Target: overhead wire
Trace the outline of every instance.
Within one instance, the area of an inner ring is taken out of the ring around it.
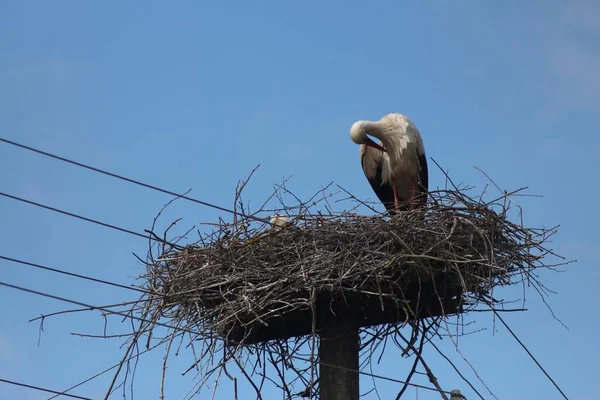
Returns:
[[[24,265],[74,277],[99,283],[150,294],[151,292],[141,289],[112,282],[84,275],[72,273],[67,271],[17,259],[0,255],[0,259]],[[109,310],[104,307],[95,306],[80,302],[20,287],[3,282],[0,282],[0,285],[42,296],[49,297],[58,300],[78,305],[90,310],[96,309],[104,312],[138,320],[142,322],[150,322],[150,321],[115,311]],[[190,331],[172,326],[167,324],[158,323],[152,320],[153,323],[170,329],[181,330],[187,333],[192,333],[196,334],[197,332]],[[363,373],[381,379],[390,380],[399,383],[404,383],[387,377]],[[342,367],[338,368],[354,372],[356,371]],[[308,362],[311,360],[296,357],[303,361]]]
[[[167,194],[202,205],[238,216],[266,224],[272,226],[276,226],[276,223],[269,219],[259,217],[239,211],[220,206],[168,190],[114,173],[54,154],[0,137],[1,142],[48,157],[115,178],[120,180]],[[182,247],[159,238],[151,232],[149,236],[123,228],[62,210],[0,191],[0,195],[49,210],[113,229],[141,237],[170,245],[177,249],[184,249]]]
[[[138,288],[96,278],[84,275],[73,273],[67,271],[17,259],[0,255],[0,259],[24,265],[74,277],[99,283],[150,294],[151,292]],[[126,314],[110,310],[104,307],[95,306],[80,302],[20,287],[3,282],[0,282],[0,285],[38,295],[52,298],[58,300],[78,305],[90,310],[96,309],[104,312],[138,320],[142,322],[151,322],[151,321],[139,318]],[[154,324],[176,330],[182,330],[187,333],[192,333],[196,334],[198,332],[189,331],[166,324],[157,323],[156,321],[152,321]],[[387,377],[360,372],[359,373],[385,380],[390,380],[399,383],[405,383]],[[351,372],[357,372],[340,366],[339,369],[347,370]],[[310,362],[310,360],[296,357],[305,362]]]
[[[123,364],[138,358],[142,355],[151,351],[158,347],[164,343],[159,343],[142,351],[138,352],[124,360],[105,369],[95,374],[76,384],[75,384],[56,395],[49,398],[46,400],[51,400],[59,396],[72,390],[85,384],[118,367]]]
[[[5,256],[0,254],[0,259],[11,262],[20,264],[26,266],[44,270],[56,273],[81,279],[112,286],[126,289],[148,294],[150,292],[146,290],[141,289],[134,286],[129,286],[105,280],[81,274],[79,274],[56,268],[50,267],[40,264],[26,261],[10,257]]]
[[[147,235],[111,224],[90,218],[67,211],[63,210],[37,202],[13,195],[0,191],[0,196],[2,196],[21,202],[38,207],[81,220],[108,228],[125,233],[143,238],[148,239],[173,246],[178,247],[178,246],[157,237],[151,235]]]
[[[117,311],[110,310],[100,306],[95,306],[78,301],[69,299],[51,294],[0,281],[0,286],[3,286],[24,292],[73,304],[93,310],[98,310],[110,315],[117,315],[126,318],[138,321],[152,324],[174,330],[197,335],[199,333],[185,328],[175,327],[156,321],[146,319]],[[378,379],[401,384],[405,384],[427,390],[439,392],[437,388],[430,387],[400,380],[376,374],[369,373],[364,371],[359,371],[328,363],[320,362],[320,364],[331,368],[339,369]],[[262,349],[255,345],[246,345],[246,347],[270,352],[276,355],[290,357],[305,362],[313,362],[309,359],[294,355],[286,355],[271,349]],[[451,392],[443,391],[447,394],[451,394]],[[215,339],[221,339],[217,337]]]
[[[57,391],[49,389],[34,385],[22,383],[23,382],[18,382],[2,378],[0,378],[0,383],[4,383],[12,385],[45,392],[63,396],[75,399],[86,400],[95,400],[91,398],[75,395],[70,394]]]
[[[0,141],[13,146],[23,149],[83,168],[108,176],[162,193],[167,194],[208,207],[232,214],[264,223],[271,224],[269,220],[251,215],[245,214],[242,212],[236,211],[204,201],[184,195],[133,179],[105,170],[95,167],[38,149],[0,137]]]
[[[567,396],[555,381],[543,367],[533,354],[529,350],[525,345],[518,337],[504,320],[495,309],[492,309],[497,318],[498,318],[505,327],[513,337],[517,341],[539,368],[545,375],[559,392],[563,397],[564,399],[568,400]]]

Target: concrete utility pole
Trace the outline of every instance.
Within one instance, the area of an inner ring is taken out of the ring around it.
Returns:
[[[359,328],[339,317],[329,317],[323,322],[320,337],[319,355],[320,361],[320,400],[359,400]],[[340,367],[336,368],[328,365]]]

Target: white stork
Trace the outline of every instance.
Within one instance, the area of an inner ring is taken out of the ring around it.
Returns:
[[[350,131],[350,137],[355,143],[360,144],[360,157],[363,170],[375,193],[386,208],[391,214],[416,208],[425,204],[427,200],[428,182],[428,173],[426,157],[422,139],[417,128],[407,116],[397,113],[384,115],[379,121],[358,121],[353,124]],[[380,145],[373,141],[368,135],[380,139]]]

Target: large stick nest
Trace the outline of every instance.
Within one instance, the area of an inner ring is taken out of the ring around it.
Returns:
[[[508,193],[486,202],[468,195],[469,188],[433,191],[426,207],[392,217],[386,215],[362,216],[355,211],[334,212],[329,208],[331,198],[327,195],[291,206],[249,213],[241,201],[239,188],[235,204],[239,213],[231,222],[219,221],[210,233],[201,235],[200,241],[184,248],[163,246],[161,255],[149,263],[146,287],[151,289],[144,315],[160,316],[171,325],[246,344],[309,334],[318,331],[323,318],[339,315],[361,326],[400,322],[469,311],[480,303],[491,304],[495,287],[536,281],[535,269],[546,266],[543,258],[549,253],[544,244],[556,229],[534,229],[507,220],[510,202]],[[270,214],[289,215],[289,227],[272,226],[264,219]]]

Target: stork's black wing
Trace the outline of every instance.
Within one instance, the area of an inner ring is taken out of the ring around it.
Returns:
[[[428,182],[428,170],[427,159],[425,154],[421,154],[417,148],[417,153],[419,165],[419,183],[421,187],[422,193],[419,197],[419,203],[424,204],[427,202]]]

